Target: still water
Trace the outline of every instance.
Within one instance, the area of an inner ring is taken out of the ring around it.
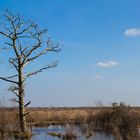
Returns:
[[[32,136],[31,140],[61,140],[63,139],[56,136],[52,136],[48,134],[53,132],[58,133],[65,133],[65,131],[67,131],[65,127],[59,126],[50,126],[48,127],[39,127],[41,128],[37,127],[32,129],[33,134],[33,138]],[[113,135],[109,134],[106,134],[102,132],[97,132],[93,134],[90,138],[88,137],[87,139],[86,136],[79,130],[81,129],[74,127],[76,128],[71,128],[76,132],[77,138],[75,139],[68,139],[71,140],[114,140],[114,139]]]

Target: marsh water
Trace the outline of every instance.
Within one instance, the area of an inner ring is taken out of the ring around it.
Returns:
[[[91,135],[93,136],[88,137],[84,134],[81,131],[79,127],[75,127],[71,126],[70,127],[56,126],[51,126],[47,127],[35,127],[32,129],[33,135],[31,139],[32,140],[62,140],[62,138],[61,137],[53,136],[49,135],[49,133],[60,133],[62,134],[68,132],[73,131],[72,133],[76,132],[76,134],[77,138],[69,139],[70,140],[114,140],[114,138],[112,134],[109,134],[101,132],[95,132]]]
[[[33,127],[32,130],[33,135],[31,139],[29,140],[115,140],[115,139],[112,134],[108,134],[103,132],[93,132],[92,135],[91,135],[87,137],[87,135],[83,133],[80,127],[73,126],[69,125],[71,126],[62,126],[60,125],[56,126],[50,125],[52,126],[44,127]],[[51,133],[60,134],[70,133],[70,132],[75,134],[77,136],[74,138],[67,138],[63,139],[61,136],[57,137],[59,136],[50,135]],[[13,138],[11,138],[9,139],[7,140],[21,140],[21,139]],[[28,139],[24,139],[22,138],[22,140],[26,140]]]

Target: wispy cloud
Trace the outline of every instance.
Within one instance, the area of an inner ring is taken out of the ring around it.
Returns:
[[[128,29],[124,32],[125,36],[140,36],[140,28],[132,28]]]
[[[93,79],[98,80],[99,79],[103,79],[103,76],[101,75],[95,75],[93,78]]]
[[[119,63],[115,61],[107,61],[105,62],[99,62],[98,61],[97,66],[104,67],[113,67],[119,65]]]

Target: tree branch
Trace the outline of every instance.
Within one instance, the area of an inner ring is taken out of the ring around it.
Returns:
[[[45,54],[50,51],[55,52],[60,51],[60,49],[56,49],[59,47],[52,47],[50,48],[48,47],[46,48],[42,51],[33,57],[32,58],[28,58],[26,62],[24,63],[32,61]]]
[[[29,112],[27,112],[23,115],[25,116],[29,114]]]
[[[49,68],[53,68],[53,67],[57,66],[57,62],[53,62],[55,63],[52,63],[45,67],[43,67],[40,69],[30,73],[25,76],[27,78],[25,78],[26,80],[29,76],[30,77],[34,75],[36,75],[44,70],[45,70]]]
[[[14,78],[18,76],[19,75],[12,75],[14,76],[5,77],[8,79]]]
[[[21,101],[19,101],[14,98],[10,100],[18,103]]]
[[[10,58],[9,60],[9,64],[10,63],[14,66],[17,71],[18,71],[18,66],[14,63],[17,63],[15,59],[14,58]]]
[[[1,31],[0,30],[0,34],[1,34],[11,39],[12,39],[9,35]]]
[[[20,96],[16,91],[20,90],[19,89],[19,88],[15,86],[11,86],[8,90],[12,92],[18,97],[20,97]]]
[[[18,84],[18,82],[11,80],[8,79],[4,77],[0,77],[0,79],[11,83]]]
[[[32,102],[30,101],[24,105],[26,107]]]

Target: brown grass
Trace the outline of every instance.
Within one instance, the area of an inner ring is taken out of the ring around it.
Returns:
[[[57,124],[62,124],[60,125],[64,124],[69,123],[73,124],[72,123],[76,124],[81,123],[81,120],[85,119],[85,118],[88,114],[88,110],[84,109],[48,109],[40,110],[36,109],[32,109],[30,110],[30,114],[27,118],[27,122],[32,124],[33,125],[40,126],[52,124],[56,125]]]
[[[19,130],[18,119],[17,112],[16,110],[12,111],[8,111],[6,108],[2,107],[0,109],[0,137],[6,137],[10,135],[11,135]]]
[[[112,132],[116,135],[120,135],[127,139],[127,137],[131,137],[135,135],[136,135],[140,123],[140,108],[122,108],[102,107],[98,107],[94,108],[44,108],[28,108],[28,109],[30,113],[27,117],[28,126],[32,127],[33,126],[43,126],[52,124],[57,125],[57,124],[64,125],[69,123],[70,124],[81,125],[79,126],[83,128],[85,134],[90,137],[90,135],[93,135],[94,130],[104,130]],[[0,108],[0,136],[11,134],[17,134],[19,131],[17,115],[17,109],[15,108]],[[67,135],[68,137],[68,132]],[[123,135],[126,134],[128,135]]]

